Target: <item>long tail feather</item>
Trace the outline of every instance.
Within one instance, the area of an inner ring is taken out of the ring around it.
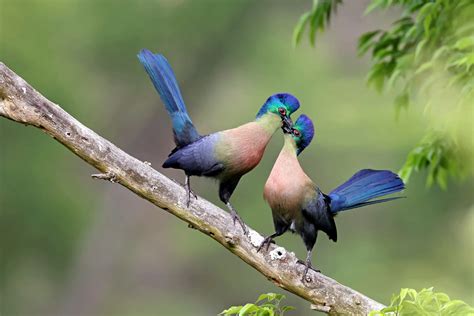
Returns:
[[[329,195],[331,199],[331,211],[335,213],[345,210],[356,208],[372,204],[387,202],[399,198],[390,198],[372,201],[372,199],[401,191],[405,188],[403,181],[393,172],[386,170],[379,170],[363,169],[356,173],[348,180],[340,186],[333,190]]]
[[[178,84],[173,70],[164,56],[160,54],[154,54],[146,49],[139,51],[138,58],[144,67],[150,78],[172,120],[175,143],[179,147],[189,144],[199,139],[200,137],[189,116],[180,92]]]

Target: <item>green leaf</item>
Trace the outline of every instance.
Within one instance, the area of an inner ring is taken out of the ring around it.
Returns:
[[[454,48],[458,49],[459,50],[463,50],[472,47],[474,47],[474,36],[468,36],[470,37],[465,37],[460,39],[455,43]]]
[[[293,46],[296,47],[297,45],[301,40],[305,27],[308,22],[308,21],[311,16],[311,12],[305,12],[300,18],[297,24],[294,29],[292,38]]]
[[[268,302],[271,302],[275,300],[279,301],[285,298],[285,296],[281,294],[273,293],[266,293],[268,294],[264,294],[260,295],[257,301],[258,302],[264,299],[267,299]]]
[[[427,42],[427,39],[422,39],[424,40],[420,41],[416,47],[415,52],[415,61],[418,60],[421,54],[421,52],[424,46]]]
[[[368,32],[359,37],[358,44],[358,55],[360,56],[366,53],[369,48],[375,44],[372,40],[375,36],[381,33],[380,29],[375,31],[369,32]]]
[[[242,308],[244,306],[231,306],[230,308],[225,310],[220,313],[220,315],[229,315],[238,314]]]
[[[441,293],[436,293],[434,294],[438,302],[442,305],[443,305],[448,302],[450,301],[450,299],[448,295],[444,293],[443,293],[439,292]]]
[[[449,53],[449,49],[451,49],[447,46],[442,46],[436,50],[433,55],[432,60],[436,60],[447,53]]]
[[[422,23],[421,22],[425,17],[426,16],[431,14],[431,10],[433,9],[434,5],[434,3],[432,2],[428,2],[421,8],[416,18],[417,25],[418,24]]]
[[[258,306],[252,303],[247,303],[247,304],[243,306],[238,315],[239,316],[243,316],[248,315],[252,312],[255,312],[259,310]]]
[[[408,293],[409,289],[408,288],[405,288],[401,289],[399,299],[401,300],[399,301],[404,301],[404,300]]]
[[[474,309],[461,300],[452,300],[452,301],[445,303],[442,309],[443,313],[443,314],[448,315],[462,315],[460,314],[468,315],[468,313],[474,313]]]
[[[432,69],[434,65],[433,62],[429,61],[431,62],[426,62],[424,63],[419,67],[418,68],[415,72],[415,75],[419,74],[427,70]]]
[[[376,9],[382,8],[387,6],[387,0],[372,0],[371,4],[368,6],[364,13],[365,16]]]
[[[262,309],[261,309],[257,312],[256,316],[274,316],[275,314],[274,310],[273,309],[264,308]]]
[[[309,37],[310,43],[313,47],[315,44],[317,31],[319,30],[323,31],[324,29],[323,16],[323,12],[320,11],[322,10],[317,9],[312,15],[310,21],[310,28]]]
[[[430,34],[431,28],[430,30],[432,20],[432,16],[430,15],[428,15],[424,20],[423,24],[424,28],[424,30],[427,36]]]
[[[295,310],[295,307],[291,306],[285,306],[281,308],[281,311],[284,312],[288,311]]]
[[[263,300],[267,299],[270,294],[274,294],[272,293],[264,293],[266,294],[261,294],[258,298],[256,302],[257,303]]]

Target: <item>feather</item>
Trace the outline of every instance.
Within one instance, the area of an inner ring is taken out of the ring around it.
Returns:
[[[381,203],[392,200],[397,198],[384,199],[382,200],[367,202],[375,198],[401,191],[405,188],[403,181],[393,172],[386,170],[379,170],[363,169],[353,175],[350,179],[332,191],[329,195],[331,200],[330,205],[331,211],[334,213],[371,204]]]
[[[189,116],[180,92],[176,78],[172,69],[165,57],[160,54],[154,54],[146,49],[142,49],[138,55],[139,60],[142,64],[147,72],[155,88],[158,92],[164,105],[172,120],[174,139],[177,147],[182,147],[199,139],[200,137]]]

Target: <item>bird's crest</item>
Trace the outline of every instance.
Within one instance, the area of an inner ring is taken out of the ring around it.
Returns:
[[[301,114],[293,125],[293,137],[295,140],[297,147],[297,154],[299,155],[311,142],[314,136],[314,126],[312,121],[307,115]]]
[[[264,104],[260,109],[256,117],[258,118],[267,113],[272,112],[278,114],[279,107],[283,107],[287,110],[287,115],[290,115],[297,110],[300,106],[298,99],[292,95],[288,93],[279,93],[273,95],[268,98]]]

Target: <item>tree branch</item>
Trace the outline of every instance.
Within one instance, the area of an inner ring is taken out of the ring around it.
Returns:
[[[251,229],[250,238],[244,237],[238,226],[234,226],[229,214],[201,197],[197,200],[192,200],[190,207],[186,209],[186,195],[183,187],[155,170],[147,163],[132,157],[82,124],[57,105],[45,98],[0,61],[0,115],[11,120],[40,128],[89,164],[102,172],[92,177],[119,183],[138,195],[186,222],[192,227],[209,236],[254,268],[279,287],[295,294],[312,303],[312,308],[330,314],[366,314],[370,311],[381,309],[383,305],[319,273],[311,271],[307,274],[311,280],[303,284],[300,279],[305,267],[298,263],[295,255],[276,245],[272,245],[269,252],[256,253],[256,249],[263,239],[261,235]]]

